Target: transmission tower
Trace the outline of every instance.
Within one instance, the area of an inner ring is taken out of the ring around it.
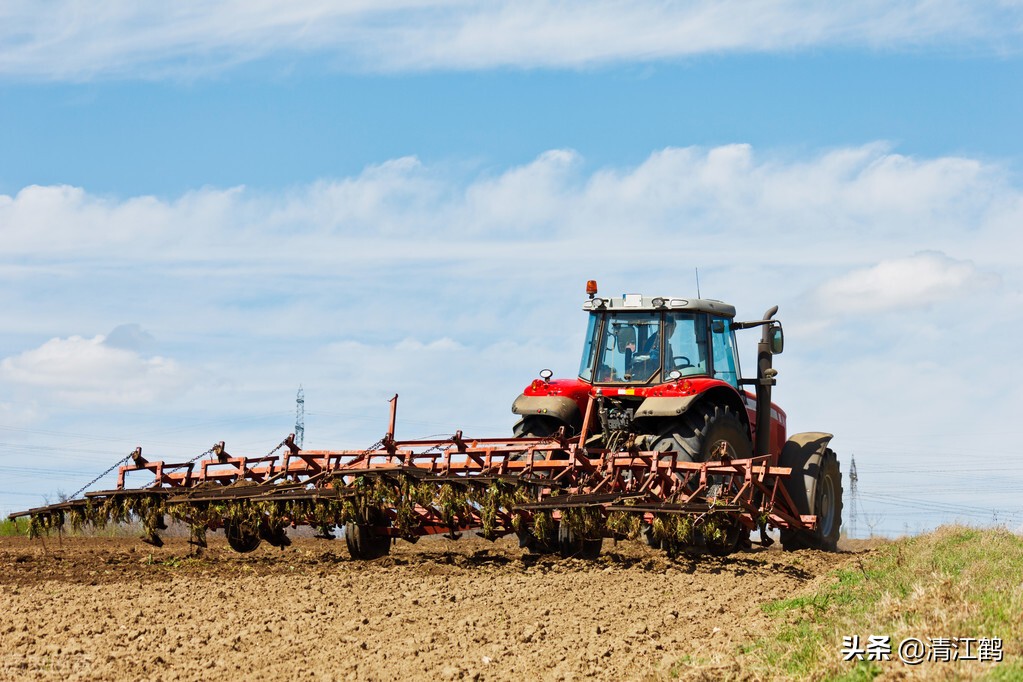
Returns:
[[[297,392],[296,403],[295,441],[300,450],[303,446],[305,425],[304,427],[304,392],[301,384]]]
[[[858,485],[858,475],[854,455],[851,460],[850,471],[849,475],[851,499],[850,522],[850,538],[856,538],[856,532],[857,509]]]

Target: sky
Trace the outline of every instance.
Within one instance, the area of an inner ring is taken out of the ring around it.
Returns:
[[[846,474],[857,464],[856,516],[847,475],[845,527],[859,537],[916,533],[951,521],[1023,529],[1023,397],[1017,341],[1023,327],[1023,3],[948,0],[868,2],[467,2],[448,0],[305,2],[53,3],[11,1],[0,11],[0,515],[73,493],[140,444],[149,459],[188,460],[222,439],[232,454],[263,455],[294,429],[296,390],[304,388],[307,448],[368,447],[386,431],[388,398],[399,393],[397,436],[505,435],[512,429],[512,400],[544,368],[573,377],[581,353],[585,280],[597,279],[602,293],[693,296],[698,268],[701,295],[731,302],[747,320],[778,304],[787,337],[774,398],[788,413],[790,432],[827,430]],[[739,338],[747,375],[752,371],[756,331]]]

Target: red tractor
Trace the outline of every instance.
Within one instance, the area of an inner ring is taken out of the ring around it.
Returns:
[[[770,400],[777,371],[772,368],[772,356],[784,350],[782,323],[773,319],[777,306],[768,311],[760,321],[735,322],[735,307],[715,300],[627,294],[619,298],[599,298],[596,282],[590,280],[583,308],[589,318],[578,377],[553,380],[551,370],[544,370],[513,403],[512,411],[522,417],[513,430],[518,437],[572,436],[582,429],[587,402],[594,399],[600,428],[591,427],[585,445],[590,448],[672,453],[679,461],[703,462],[766,455],[778,466],[793,468],[784,485],[800,514],[818,516],[815,530],[781,528],[781,539],[786,550],[808,547],[834,549],[839,538],[842,506],[841,474],[837,457],[828,446],[832,434],[813,432],[786,437],[786,413]],[[734,331],[761,327],[756,378],[742,378]]]

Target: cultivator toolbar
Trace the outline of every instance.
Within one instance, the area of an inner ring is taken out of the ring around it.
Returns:
[[[603,538],[639,538],[670,552],[701,551],[727,555],[749,539],[749,530],[768,527],[812,531],[818,518],[799,514],[783,483],[793,470],[777,465],[777,455],[701,462],[683,461],[679,453],[645,451],[628,447],[611,451],[585,446],[595,404],[590,400],[580,435],[568,438],[562,430],[550,437],[470,439],[458,432],[444,440],[398,440],[394,439],[397,395],[391,401],[390,424],[384,439],[365,450],[302,450],[291,435],[265,457],[231,456],[223,441],[190,462],[148,461],[140,448],[130,455],[131,462],[119,467],[116,489],[88,492],[81,498],[13,514],[11,518],[29,516],[32,535],[63,528],[137,521],[144,527],[146,541],[160,546],[167,515],[190,526],[192,543],[205,547],[207,530],[223,529],[231,547],[240,552],[253,551],[263,541],[282,548],[290,544],[285,530],[305,524],[319,530],[319,537],[331,539],[340,527],[353,558],[370,559],[385,555],[396,537],[414,542],[424,535],[444,534],[453,539],[470,529],[491,540],[513,532],[529,550],[592,558],[599,553]]]

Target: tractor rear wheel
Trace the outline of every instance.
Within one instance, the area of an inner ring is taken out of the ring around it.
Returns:
[[[752,445],[745,424],[729,407],[711,403],[705,403],[695,407],[669,423],[651,442],[650,449],[656,452],[673,453],[679,462],[702,462],[716,460],[726,456],[732,459],[744,459],[752,456]],[[741,531],[737,534],[730,534],[724,542],[709,542],[708,550],[715,554],[728,554],[734,551],[741,539]],[[648,545],[654,549],[669,549],[668,544],[654,534],[653,525],[645,526],[643,535]],[[714,476],[707,481],[710,486],[721,483]],[[691,492],[698,484],[690,482],[688,486]]]
[[[745,425],[731,409],[725,406],[705,403],[685,413],[671,423],[654,438],[651,444],[651,450],[666,453],[674,453],[680,462],[702,462],[718,460],[727,457],[731,459],[743,459],[752,457],[752,445]],[[719,492],[723,482],[723,477],[708,477],[708,487]],[[648,545],[657,549],[658,543],[648,534]],[[686,486],[692,491],[697,484],[691,480]]]
[[[802,515],[814,515],[818,517],[816,530],[812,531],[797,529],[781,529],[781,539],[783,548],[788,551],[808,548],[835,551],[839,540],[843,503],[840,465],[835,454],[829,447],[806,454],[807,448],[797,449],[787,447],[783,450],[780,466],[793,468],[792,475],[784,480],[786,489],[796,506],[796,512]]]
[[[650,449],[659,452],[677,452],[680,461],[701,462],[720,459],[724,456],[735,459],[752,457],[752,445],[745,425],[731,409],[725,406],[705,403],[685,413],[672,422],[653,439]]]
[[[558,531],[556,527],[552,532],[553,537],[547,540],[543,540],[537,537],[532,529],[524,529],[518,533],[519,544],[520,548],[525,548],[530,554],[554,554],[560,551],[558,539]]]
[[[372,560],[388,555],[390,549],[391,537],[377,532],[377,526],[387,525],[380,511],[370,514],[369,523],[360,523],[350,522],[345,524],[344,533],[347,547],[352,558],[358,560]]]
[[[536,437],[545,438],[552,435],[557,432],[558,426],[553,418],[547,418],[540,416],[529,415],[524,417],[513,428],[513,433],[515,437]]]

